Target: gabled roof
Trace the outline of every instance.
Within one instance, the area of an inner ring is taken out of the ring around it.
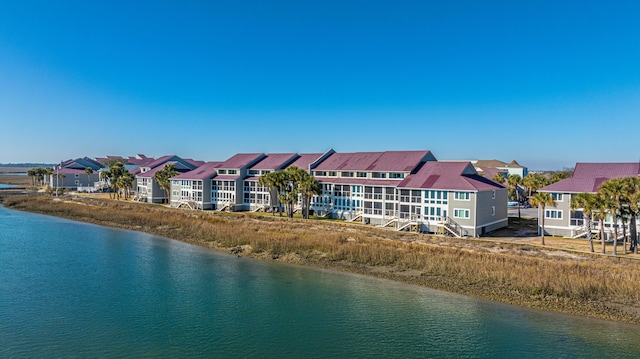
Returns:
[[[490,167],[496,168],[499,167],[505,167],[507,164],[505,162],[495,159],[491,159],[493,160],[478,160],[473,163],[475,167],[483,167],[481,168]]]
[[[423,151],[397,151],[375,152],[337,153],[332,154],[313,169],[319,171],[359,171],[386,172],[390,171],[395,172],[411,172],[422,162],[436,159],[429,150]]]
[[[90,168],[95,171],[99,169],[105,167],[97,161],[91,159],[87,157],[83,158],[79,158],[62,162],[61,164],[63,168],[84,170],[86,168]]]
[[[152,178],[155,173],[163,169],[168,165],[174,165],[179,173],[189,172],[189,171],[193,170],[193,166],[189,164],[185,164],[178,161],[169,161],[161,165],[157,166],[146,172],[138,174],[137,177],[144,178]]]
[[[264,153],[240,153],[233,156],[227,160],[220,164],[218,168],[225,169],[239,169],[244,168],[250,166],[266,156]]]
[[[525,168],[519,164],[516,160],[512,160],[510,163],[505,165],[504,167],[513,168]]]
[[[273,171],[285,168],[289,164],[299,157],[299,155],[295,153],[281,153],[277,154],[268,154],[262,159],[258,162],[250,167],[249,169],[256,170],[269,170]]]
[[[192,165],[197,168],[198,167],[203,165],[207,162],[204,161],[191,159],[184,159],[184,160]]]
[[[215,177],[217,173],[216,168],[223,162],[208,162],[194,170],[180,174],[171,178],[178,180],[200,180],[209,179]]]
[[[298,158],[292,163],[287,166],[295,166],[302,169],[309,170],[309,166],[314,162],[321,158],[324,154],[322,153],[313,153],[311,154],[300,154]]]
[[[468,162],[426,162],[417,173],[407,176],[398,186],[398,188],[423,189],[455,190],[466,191],[476,191],[500,189],[505,187],[477,174],[473,166]]]
[[[580,193],[582,192],[595,193],[604,182],[610,179],[616,178],[631,177],[640,175],[640,163],[634,162],[632,163],[577,163],[574,170],[572,177],[552,184],[542,188],[538,191],[549,192]]]

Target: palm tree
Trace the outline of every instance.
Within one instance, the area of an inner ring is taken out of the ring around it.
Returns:
[[[550,193],[546,192],[539,192],[530,197],[530,202],[532,206],[537,208],[540,207],[540,211],[541,215],[538,217],[541,218],[541,244],[545,245],[544,237],[545,235],[545,206],[556,206],[556,202],[553,199]]]
[[[309,219],[310,205],[311,199],[314,195],[318,195],[322,193],[322,187],[318,180],[316,179],[305,170],[301,170],[304,174],[299,184],[300,191],[303,197],[303,218]]]
[[[607,202],[604,197],[599,194],[595,194],[592,199],[592,204],[591,202],[592,209],[596,214],[599,224],[599,235],[602,245],[602,253],[604,254],[606,253],[604,225],[604,221],[606,217],[607,211],[607,206],[608,208]]]
[[[120,182],[119,180],[127,170],[126,170],[121,162],[117,162],[112,166],[110,167],[109,172],[109,178],[110,188],[112,188],[114,192],[114,199],[120,199],[120,195],[119,190],[120,186]],[[110,196],[111,199],[111,193]]]
[[[513,174],[508,176],[508,185],[512,188],[514,189],[516,196],[518,212],[518,217],[521,218],[520,205],[519,185],[521,181],[522,180],[520,176],[516,174]]]
[[[501,173],[497,173],[493,178],[492,180],[495,182],[502,184],[505,182],[505,178],[503,174]]]
[[[281,189],[284,185],[284,177],[281,171],[277,171],[275,172],[271,172],[263,175],[259,178],[258,183],[260,185],[269,188],[270,202],[270,206],[272,210],[272,214],[276,214],[273,208],[278,207],[279,215],[282,216],[282,207],[280,203],[279,196],[281,192]]]
[[[625,202],[628,207],[628,211],[630,215],[630,223],[629,227],[630,235],[630,251],[637,254],[638,235],[637,232],[637,216],[640,209],[640,177],[628,177],[624,179],[624,192]]]
[[[528,173],[522,180],[522,185],[526,187],[528,191],[528,196],[531,197],[534,192],[541,188],[545,186],[549,183],[548,179],[543,175],[538,173]]]
[[[589,242],[590,246],[590,250],[593,254],[594,251],[593,238],[591,231],[592,225],[593,208],[595,199],[595,195],[590,193],[580,193],[571,196],[571,209],[574,210],[581,208],[583,213],[583,218],[585,222],[585,228],[587,231],[587,238]]]
[[[606,199],[607,206],[608,211],[611,215],[613,220],[614,236],[613,251],[613,255],[617,255],[618,224],[618,219],[622,208],[622,204],[624,188],[622,180],[619,177],[605,181],[598,190],[598,193]]]
[[[92,168],[88,167],[87,166],[84,170],[85,174],[87,174],[87,179],[88,179],[87,183],[87,187],[89,187],[90,181],[90,175],[94,172]]]
[[[164,168],[156,172],[153,177],[154,181],[156,181],[165,194],[165,196],[167,199],[167,204],[169,201],[169,194],[171,187],[171,183],[170,179],[175,176],[179,173],[176,168],[175,164],[167,164]]]
[[[64,194],[64,179],[66,178],[66,174],[63,173],[62,175],[61,173],[59,177],[63,180],[62,181],[61,194]]]

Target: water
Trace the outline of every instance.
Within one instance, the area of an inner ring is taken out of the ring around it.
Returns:
[[[0,189],[11,188],[11,187],[15,187],[15,185],[7,184],[0,183]]]
[[[636,326],[519,308],[382,280],[229,256],[194,246],[141,233],[106,228],[56,218],[13,211],[0,207],[0,357],[259,357],[282,358],[388,357],[407,358],[416,357],[567,358],[640,358],[640,326]]]

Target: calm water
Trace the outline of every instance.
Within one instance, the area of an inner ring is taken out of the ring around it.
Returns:
[[[0,189],[7,188],[15,187],[15,185],[7,184],[0,183]]]
[[[365,357],[430,357],[631,358],[640,358],[640,327],[523,309],[381,280],[228,256],[197,247],[140,233],[105,228],[49,217],[13,211],[0,207],[0,357],[270,357],[274,358]]]

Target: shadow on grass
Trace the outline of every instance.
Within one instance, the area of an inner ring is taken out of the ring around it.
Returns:
[[[538,235],[537,224],[537,218],[526,218],[508,217],[508,226],[490,233],[485,237],[532,237]]]

